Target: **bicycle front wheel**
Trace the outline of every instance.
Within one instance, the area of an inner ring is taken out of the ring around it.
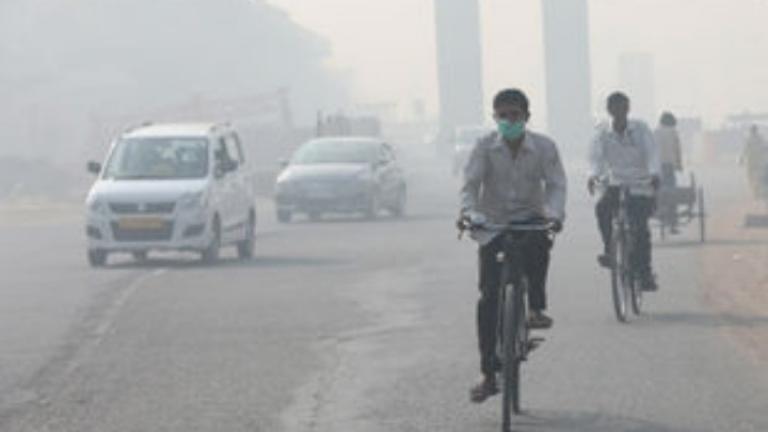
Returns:
[[[624,242],[621,233],[619,229],[614,228],[613,233],[613,237],[611,241],[610,254],[612,264],[611,271],[611,279],[613,303],[616,317],[619,322],[627,322],[627,292],[625,284],[625,276],[624,271],[626,263],[624,261],[625,256],[624,249]]]
[[[503,431],[508,431],[511,425],[511,415],[520,413],[520,390],[521,386],[520,373],[521,363],[524,357],[523,346],[526,342],[524,340],[524,332],[527,332],[524,300],[522,286],[517,289],[511,284],[507,284],[505,288],[503,319],[503,355],[502,376],[503,392],[502,403]]]

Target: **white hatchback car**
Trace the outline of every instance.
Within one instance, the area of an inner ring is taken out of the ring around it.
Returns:
[[[125,132],[113,142],[103,166],[96,162],[88,162],[88,170],[98,176],[87,197],[86,231],[88,242],[88,260],[92,266],[103,266],[111,252],[129,252],[138,260],[145,260],[149,250],[177,250],[198,251],[206,263],[218,260],[220,246],[236,244],[239,258],[252,257],[256,216],[253,188],[239,136],[228,124],[160,124],[144,126]]]

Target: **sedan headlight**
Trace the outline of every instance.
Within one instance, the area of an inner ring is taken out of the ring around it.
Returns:
[[[107,213],[107,206],[105,201],[96,197],[92,197],[94,198],[89,198],[86,204],[90,212],[103,215]]]
[[[278,194],[290,194],[294,192],[296,188],[296,182],[286,180],[282,180],[277,182],[275,186],[275,192]]]
[[[365,169],[367,170],[360,171],[355,177],[356,179],[367,183],[373,181],[373,174],[371,170]]]
[[[184,210],[197,210],[205,208],[207,205],[207,196],[204,191],[198,191],[200,192],[191,193],[183,195],[180,199],[179,202],[180,207]]]

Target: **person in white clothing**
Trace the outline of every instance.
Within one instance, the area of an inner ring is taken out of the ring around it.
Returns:
[[[598,256],[599,263],[606,268],[614,265],[608,252],[612,231],[612,219],[619,206],[620,188],[625,185],[630,191],[627,204],[631,231],[635,241],[630,259],[638,274],[641,288],[648,291],[654,291],[658,289],[652,269],[650,232],[648,222],[655,209],[655,193],[659,186],[659,157],[658,150],[653,134],[647,124],[639,120],[629,119],[630,102],[628,97],[619,91],[608,96],[607,109],[612,118],[611,122],[599,126],[591,146],[590,158],[591,166],[591,175],[588,182],[588,189],[592,195],[598,183],[606,182],[608,186],[596,206],[597,219],[604,246],[603,254]]]
[[[667,188],[673,188],[677,186],[676,173],[683,171],[682,152],[680,138],[676,128],[677,120],[675,116],[669,112],[665,112],[661,115],[659,125],[654,132],[655,139],[659,148],[661,168],[661,186]],[[660,212],[670,224],[670,231],[673,235],[678,232],[677,210],[675,204],[672,204],[660,209]]]
[[[768,159],[768,147],[757,126],[753,125],[750,129],[750,133],[740,159],[740,164],[746,164],[746,170],[749,183],[754,197],[759,199],[764,196],[766,179],[766,162]]]

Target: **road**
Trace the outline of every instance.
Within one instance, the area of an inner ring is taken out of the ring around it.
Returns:
[[[475,283],[475,244],[457,240],[452,228],[457,184],[444,170],[414,163],[410,166],[411,204],[407,218],[373,221],[337,217],[318,223],[276,224],[268,201],[261,202],[257,252],[252,262],[237,261],[231,251],[217,267],[201,267],[190,256],[165,254],[140,265],[121,258],[105,269],[93,270],[85,265],[81,224],[78,214],[35,220],[10,220],[0,223],[0,273],[0,430],[5,432],[216,431],[320,432],[437,431],[498,431],[500,406],[496,398],[480,406],[468,403],[468,387],[479,377],[474,325]],[[524,415],[514,421],[517,431],[768,431],[768,365],[748,356],[730,336],[732,327],[768,327],[768,315],[723,314],[703,300],[700,252],[708,247],[685,241],[662,245],[655,250],[661,291],[646,300],[646,315],[622,325],[613,318],[607,275],[594,264],[598,241],[589,198],[582,193],[579,170],[572,167],[568,225],[555,246],[550,282],[551,312],[557,323],[523,370]]]

